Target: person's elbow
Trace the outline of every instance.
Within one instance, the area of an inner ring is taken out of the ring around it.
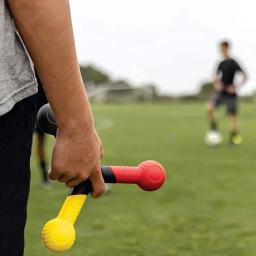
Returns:
[[[249,79],[248,73],[244,73],[244,80],[246,83]]]
[[[245,84],[249,79],[247,72],[243,72],[242,74],[243,84]]]

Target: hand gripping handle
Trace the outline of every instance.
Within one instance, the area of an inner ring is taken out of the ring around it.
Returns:
[[[102,166],[101,170],[105,183],[123,183],[136,184],[142,189],[148,191],[153,191],[161,187],[165,180],[166,175],[163,166],[159,163],[155,161],[145,161],[136,167],[108,166]],[[37,124],[40,129],[45,132],[52,135],[56,136],[57,128],[53,112],[49,104],[46,104],[39,110],[37,118]],[[71,190],[70,195],[83,194],[88,194],[92,191],[91,182],[88,180],[86,180]]]

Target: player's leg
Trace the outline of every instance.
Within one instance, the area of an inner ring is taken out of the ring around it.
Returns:
[[[239,126],[238,115],[236,114],[232,114],[231,117],[231,125],[230,140],[230,144],[234,145],[238,145],[242,143],[242,138],[240,134],[239,133]]]
[[[42,183],[43,185],[47,185],[49,184],[48,175],[46,160],[45,153],[45,139],[46,141],[45,134],[38,128],[36,129],[37,137],[37,152],[40,168],[41,169]]]
[[[235,114],[231,114],[231,132],[237,132],[239,127],[239,124],[238,117],[237,113],[233,113]]]
[[[221,95],[218,93],[214,93],[211,97],[209,101],[207,106],[209,122],[211,131],[212,130],[218,130],[218,127],[216,117],[216,111],[217,107],[221,104],[222,100]]]
[[[231,122],[230,139],[230,144],[240,144],[242,141],[242,139],[240,135],[239,134],[239,127],[238,108],[238,101],[237,96],[227,96],[227,111],[231,118]]]
[[[10,112],[0,117],[0,173],[1,177],[0,182],[0,237],[0,256],[22,256],[24,247],[24,231],[26,220],[26,210],[29,191],[30,175],[30,159],[32,139],[36,112],[35,97],[34,95],[16,104]]]
[[[214,104],[211,103],[213,102],[209,102],[207,106],[208,114],[210,125],[211,130],[215,130],[217,129],[217,125],[216,118],[215,108]]]

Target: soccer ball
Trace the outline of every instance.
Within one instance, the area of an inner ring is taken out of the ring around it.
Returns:
[[[206,133],[205,140],[204,140],[206,145],[211,146],[217,146],[223,141],[222,134],[221,136],[220,132],[216,131],[210,131]]]

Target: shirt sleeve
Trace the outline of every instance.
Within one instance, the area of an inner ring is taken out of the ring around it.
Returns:
[[[244,71],[241,67],[239,63],[235,61],[236,71],[240,72],[244,72]]]

